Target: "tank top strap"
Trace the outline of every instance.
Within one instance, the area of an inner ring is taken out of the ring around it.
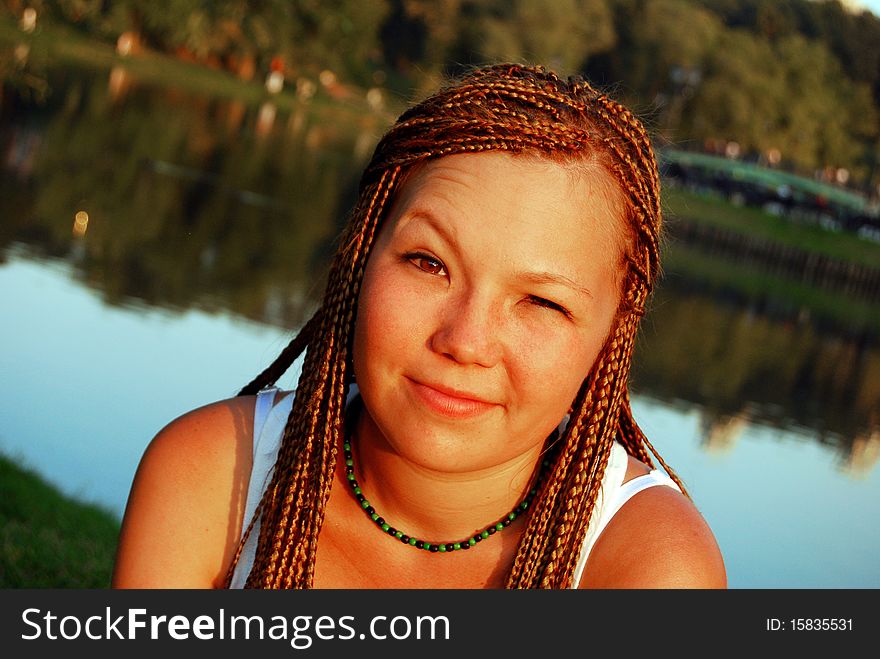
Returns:
[[[294,392],[288,392],[276,405],[275,400],[278,387],[269,387],[258,392],[255,403],[253,437],[253,461],[242,524],[241,535],[242,538],[253,517],[271,478],[279,450],[283,433],[293,404]],[[243,547],[230,584],[230,588],[243,588],[253,564],[260,530],[260,520],[257,519]],[[351,384],[346,401],[347,406],[359,393],[358,386]]]
[[[278,387],[270,386],[259,391],[256,395],[253,436],[254,438],[254,449],[257,445],[257,438],[259,438],[274,402],[276,393],[279,391]]]
[[[618,491],[613,503],[614,512],[617,512],[621,506],[638,493],[648,488],[659,485],[664,485],[672,488],[680,492],[679,486],[665,473],[658,469],[654,469],[647,474],[632,479],[622,484]]]
[[[257,393],[254,413],[252,466],[245,505],[241,535],[243,536],[258,506],[272,473],[280,445],[280,441],[292,404],[293,394],[288,394],[276,406],[275,401],[278,387],[267,387]],[[230,584],[230,588],[243,588],[253,563],[259,532],[260,521],[256,520],[254,526],[243,547]]]

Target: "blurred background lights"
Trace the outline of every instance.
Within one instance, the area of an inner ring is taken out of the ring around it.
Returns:
[[[118,36],[116,49],[118,54],[122,56],[127,56],[132,54],[133,44],[134,46],[134,37],[132,32],[127,31]]]
[[[20,25],[21,29],[26,32],[33,32],[36,26],[37,14],[36,10],[33,8],[26,8],[22,13]]]
[[[84,236],[88,227],[89,220],[89,216],[86,211],[80,210],[75,215],[73,227],[73,236],[80,237]]]
[[[282,72],[278,71],[271,71],[267,77],[265,84],[266,88],[270,93],[275,94],[279,93],[283,89],[284,81],[284,76]]]

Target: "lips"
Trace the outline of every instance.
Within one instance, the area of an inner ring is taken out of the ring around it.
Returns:
[[[425,406],[433,412],[445,417],[461,419],[475,417],[495,409],[498,405],[475,394],[454,389],[435,383],[425,383],[408,378],[417,397]]]

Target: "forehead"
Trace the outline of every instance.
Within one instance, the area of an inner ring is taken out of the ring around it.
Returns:
[[[624,243],[624,212],[623,195],[618,185],[604,167],[593,161],[580,160],[561,162],[535,156],[494,151],[478,154],[458,154],[428,161],[415,167],[406,174],[392,201],[388,224],[396,224],[412,215],[440,215],[442,220],[451,215],[468,222],[473,230],[503,230],[496,238],[508,241],[526,241],[541,235],[555,236],[567,243],[580,240],[603,243],[605,247],[619,253]]]

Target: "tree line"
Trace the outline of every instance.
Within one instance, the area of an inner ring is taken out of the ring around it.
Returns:
[[[133,34],[142,46],[230,70],[250,79],[281,68],[288,78],[315,78],[330,69],[339,81],[365,89],[379,86],[404,103],[436,86],[444,77],[470,65],[502,59],[545,64],[568,74],[581,73],[639,111],[663,143],[711,150],[735,143],[737,152],[810,175],[821,169],[847,172],[843,181],[876,194],[880,171],[880,19],[867,12],[850,12],[837,0],[366,0],[151,0],[4,0],[7,10],[19,16],[28,6],[37,10],[40,20],[65,22],[98,39],[114,41],[123,33]]]

